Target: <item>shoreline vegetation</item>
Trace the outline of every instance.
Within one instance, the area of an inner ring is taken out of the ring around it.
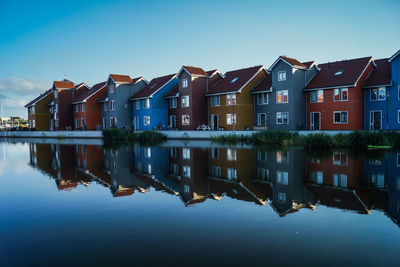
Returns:
[[[162,143],[167,140],[167,136],[163,134],[156,131],[145,131],[138,133],[131,130],[124,130],[116,128],[107,129],[102,131],[103,134],[104,144],[107,147],[111,147],[118,146],[119,143],[138,143],[142,145],[150,146],[154,146]]]

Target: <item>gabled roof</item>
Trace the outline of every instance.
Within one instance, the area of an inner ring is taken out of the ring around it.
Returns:
[[[316,63],[315,61],[309,61],[307,62],[303,62],[302,64],[306,66],[308,69],[317,64]]]
[[[391,85],[391,64],[386,57],[385,59],[381,59],[377,60],[374,61],[376,66],[366,80],[363,86],[364,88],[371,87],[380,86]]]
[[[62,81],[54,81],[53,84],[57,89],[70,89],[75,88],[75,84],[73,82],[64,80]]]
[[[223,74],[217,69],[213,70],[211,70],[207,71],[207,73],[210,78],[217,74],[221,76],[223,79]]]
[[[142,76],[132,79],[132,83],[134,84],[138,83],[138,82],[143,80],[147,85],[148,83],[148,81]]]
[[[390,58],[389,58],[388,62],[389,62],[393,61],[396,57],[400,55],[400,50],[399,50]]]
[[[366,57],[360,58],[340,61],[329,63],[319,64],[318,66],[320,70],[307,85],[304,89],[326,89],[340,87],[352,87],[356,86],[358,81],[363,73],[364,73],[368,65],[373,61],[372,57]]]
[[[176,77],[176,74],[171,74],[164,76],[155,78],[150,81],[146,86],[131,97],[130,100],[138,99],[143,98],[149,98],[153,96],[156,92],[160,90],[172,80]]]
[[[182,66],[182,67],[178,73],[177,74],[178,77],[182,71],[186,71],[187,72],[191,75],[193,76],[208,77],[208,73],[203,70],[202,68],[190,66]]]
[[[98,83],[91,87],[89,90],[85,91],[77,96],[72,104],[84,102],[88,101],[86,100],[88,99],[94,95],[99,91],[105,87],[107,87],[106,82],[100,82],[102,83]]]
[[[129,75],[122,75],[114,74],[110,74],[109,77],[110,78],[116,83],[131,83],[133,82]]]
[[[262,79],[256,86],[252,91],[252,93],[257,93],[270,92],[272,88],[272,75],[269,73],[267,73],[267,76]]]
[[[271,71],[276,64],[280,61],[283,61],[289,65],[294,68],[305,69],[309,68],[304,64],[293,58],[291,58],[284,56],[280,56],[271,66],[268,70]],[[307,61],[306,63],[308,63]]]
[[[259,72],[264,70],[264,66],[260,65],[262,66],[258,66],[242,69],[231,71],[225,73],[224,78],[219,81],[211,88],[209,90],[206,95],[214,95],[232,93],[237,92],[241,92],[242,88],[244,88]]]
[[[178,85],[176,85],[171,91],[164,95],[164,98],[174,98],[179,96],[178,87]]]
[[[24,107],[28,107],[33,105],[35,104],[47,96],[51,93],[52,93],[52,88],[49,89],[45,91],[45,92],[41,94],[37,97],[25,105]]]

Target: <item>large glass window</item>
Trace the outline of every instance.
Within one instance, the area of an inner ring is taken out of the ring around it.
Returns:
[[[286,79],[286,71],[284,70],[282,71],[278,71],[278,81],[285,81]]]
[[[190,159],[190,148],[183,148],[182,151],[182,158],[185,159]]]
[[[320,103],[324,101],[324,99],[323,90],[318,90],[316,91],[311,91],[311,103]]]
[[[288,124],[289,120],[289,113],[287,112],[277,112],[276,115],[276,123],[279,124]]]
[[[348,112],[346,111],[338,111],[334,112],[334,123],[339,124],[344,124],[348,123]]]
[[[181,99],[181,106],[184,107],[189,107],[190,103],[189,105],[189,96],[182,96]]]
[[[150,99],[148,98],[146,99],[144,99],[144,109],[149,109],[150,107]]]
[[[288,90],[280,90],[282,91],[277,91],[276,94],[276,103],[288,103]]]
[[[259,113],[258,112],[257,117],[258,126],[265,126],[266,124],[266,113]]]
[[[226,105],[236,105],[236,94],[229,94],[227,95],[226,96]]]
[[[257,95],[257,104],[259,105],[263,105],[268,104],[268,93],[260,93],[258,94]]]
[[[277,170],[276,173],[276,182],[277,184],[288,185],[288,172],[281,171]]]
[[[182,80],[182,88],[187,88],[188,86],[188,79],[186,78]]]
[[[230,125],[236,124],[236,114],[226,114],[226,122],[229,126]]]
[[[334,89],[334,101],[347,101],[348,99],[348,88],[342,88],[338,89]]]
[[[211,99],[211,106],[219,106],[220,104],[220,96],[212,96]]]
[[[237,171],[236,169],[228,168],[227,169],[227,176],[228,180],[236,180],[237,178]]]
[[[172,108],[176,108],[177,106],[177,98],[172,98],[170,99],[169,100],[169,107]]]
[[[236,149],[227,149],[227,160],[230,161],[236,161],[237,159],[237,153]]]
[[[183,177],[188,178],[192,177],[191,176],[191,170],[190,166],[183,166]]]
[[[150,124],[150,116],[144,116],[144,126],[149,126]]]
[[[386,88],[384,87],[381,87],[377,88],[372,88],[370,91],[370,100],[372,101],[381,100],[385,100],[386,98]]]

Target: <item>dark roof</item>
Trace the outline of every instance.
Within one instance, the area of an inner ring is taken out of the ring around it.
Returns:
[[[225,73],[224,78],[219,81],[211,88],[209,90],[206,94],[221,94],[231,92],[237,92],[253,78],[264,66],[256,66],[253,67],[242,69],[231,71]]]
[[[253,92],[262,92],[269,91],[272,85],[272,76],[271,74],[267,74],[267,76],[262,79],[256,86],[252,91]]]
[[[383,59],[379,59],[374,61],[376,65],[371,73],[364,83],[364,87],[376,86],[381,85],[387,85],[391,84],[391,63],[389,63],[387,58]]]
[[[110,74],[110,76],[113,80],[115,82],[119,82],[132,83],[132,80],[129,75],[122,75],[114,74]]]
[[[106,82],[100,82],[102,83],[98,83],[91,87],[90,89],[83,92],[77,96],[74,102],[81,102],[86,99],[89,98],[94,95],[97,91],[106,85]],[[107,87],[108,86],[104,87],[107,88]]]
[[[202,68],[190,66],[183,66],[183,68],[189,72],[189,73],[193,75],[208,76],[208,73],[203,70]]]
[[[145,80],[144,77],[141,76],[133,79],[132,80],[133,85],[134,84],[143,79],[144,80]]]
[[[315,61],[309,61],[308,62],[304,62],[301,64],[305,65],[307,68],[311,68],[309,67],[315,63]]]
[[[168,83],[171,79],[175,77],[176,74],[172,74],[164,76],[155,78],[151,80],[149,84],[132,96],[131,99],[135,99],[140,98],[150,97],[162,87]]]
[[[210,70],[206,72],[208,76],[210,76],[216,72],[218,73],[218,69],[213,69],[215,70]]]
[[[73,82],[69,81],[54,81],[53,83],[56,88],[68,89],[75,88],[75,84]]]
[[[25,105],[24,107],[27,107],[34,104],[38,101],[50,94],[52,92],[52,88],[49,89],[45,91],[45,92],[41,94],[37,97]]]
[[[299,67],[307,68],[308,67],[304,64],[293,58],[290,58],[285,56],[281,56],[281,58],[285,60],[291,64],[291,65]]]
[[[365,70],[367,66],[372,59],[372,57],[365,57],[363,58],[353,59],[321,64],[318,65],[320,70],[309,83],[305,88],[306,89],[327,88],[331,87],[350,86],[354,86],[358,80]],[[342,74],[338,75],[334,74],[340,72],[342,71]]]
[[[178,93],[178,85],[177,85],[172,89],[170,89],[172,90],[163,96],[165,97],[175,97]]]

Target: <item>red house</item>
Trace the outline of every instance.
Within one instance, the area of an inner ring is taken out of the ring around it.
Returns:
[[[76,130],[94,130],[101,129],[101,104],[97,101],[106,97],[107,97],[108,88],[105,82],[101,82],[96,84],[88,90],[84,91],[76,97],[74,102],[72,102],[74,122],[73,129]]]
[[[322,64],[318,65],[319,71],[305,87],[307,107],[306,108],[307,129],[314,130],[352,130],[363,129],[364,123],[363,115],[364,113],[363,92],[362,85],[372,70],[374,63],[372,57],[361,58]]]
[[[73,115],[71,102],[73,102],[77,96],[81,94],[89,89],[87,85],[83,83],[76,85],[72,82],[68,80],[61,81],[54,81],[53,84],[52,89],[54,96],[54,101],[49,104],[50,108],[50,130],[71,130],[73,127]]]

